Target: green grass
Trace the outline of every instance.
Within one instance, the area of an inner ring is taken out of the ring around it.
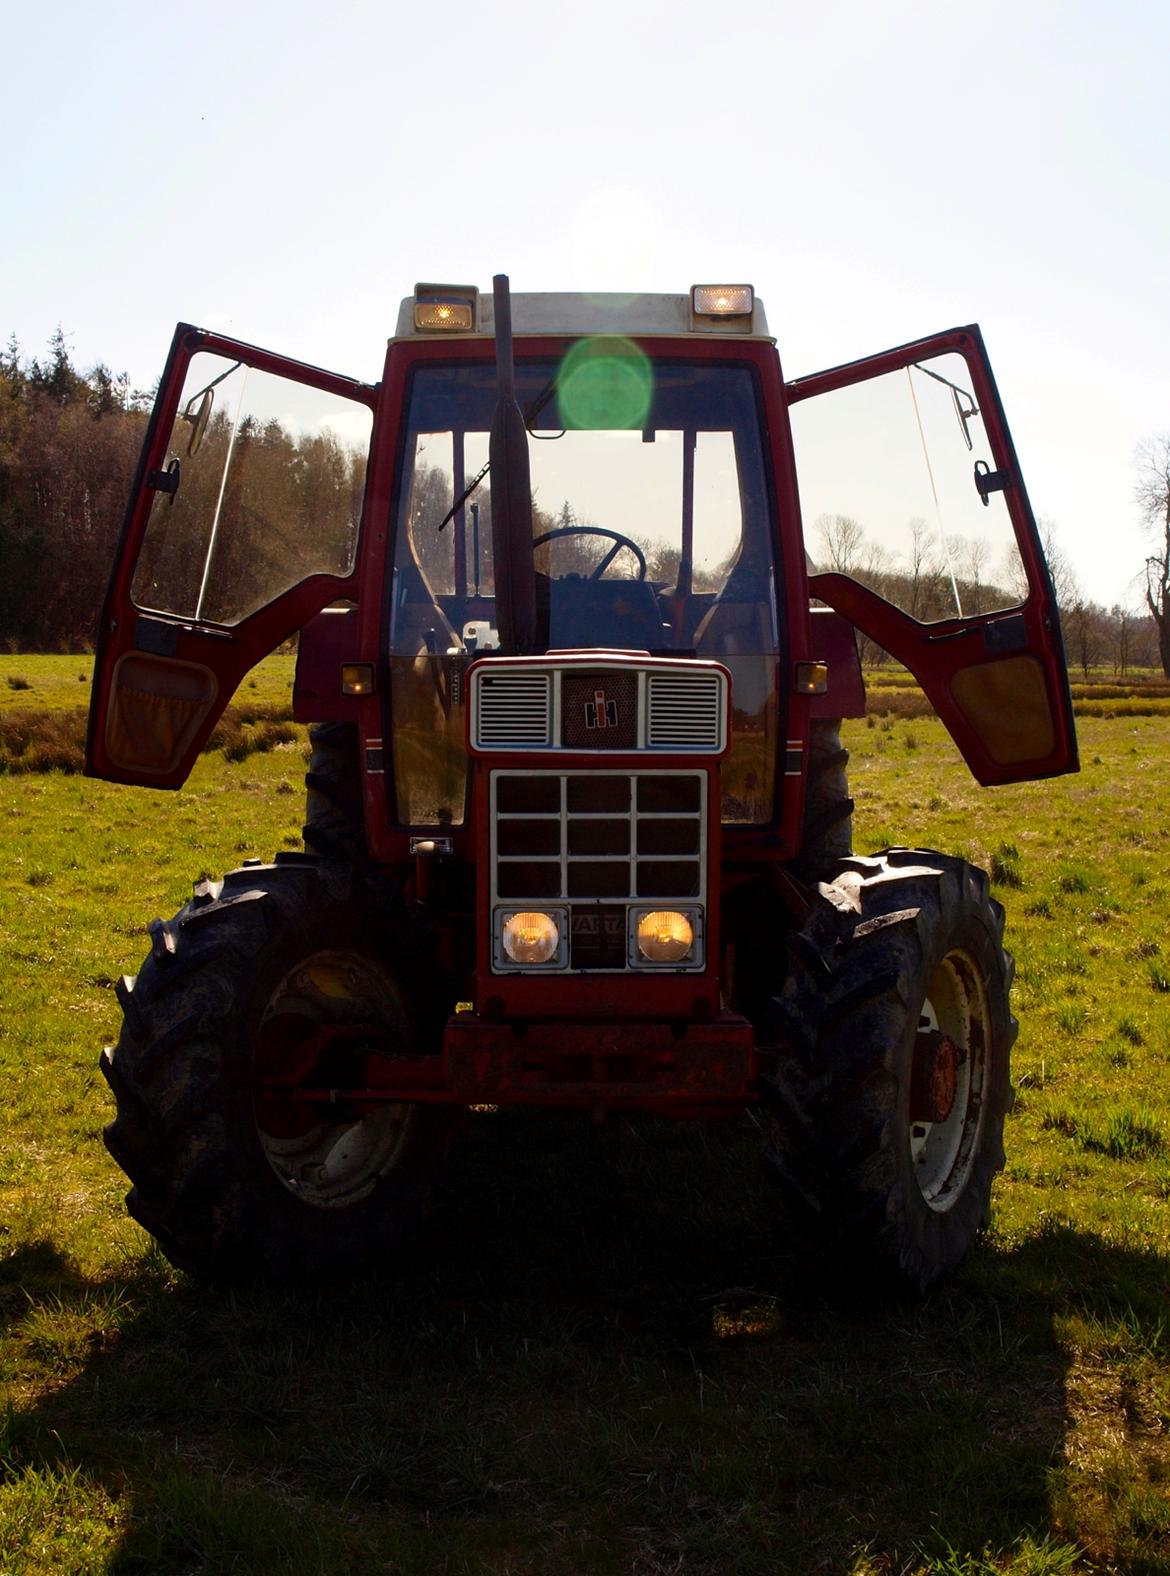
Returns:
[[[113,981],[140,964],[148,919],[175,910],[198,877],[299,842],[303,745],[289,741],[236,762],[208,753],[180,795],[117,788],[57,772],[0,778],[7,861],[0,875],[0,1064],[5,1086],[5,1140],[0,1146],[0,1571],[529,1573],[966,1576],[1170,1573],[1170,1006],[1154,975],[1170,970],[1170,824],[1159,810],[1170,768],[1170,734],[1157,718],[1084,719],[1081,776],[985,792],[974,785],[936,721],[915,717],[910,748],[903,727],[849,725],[859,847],[921,842],[996,868],[1017,967],[1017,1097],[989,1235],[956,1279],[919,1308],[826,1303],[772,1241],[754,1161],[759,1138],[750,1120],[706,1126],[485,1112],[470,1118],[428,1244],[400,1277],[299,1294],[208,1292],[171,1269],[123,1209],[124,1180],[99,1141],[112,1107],[95,1058],[119,1024]],[[45,697],[54,689],[45,659],[7,659]],[[25,705],[28,693],[1,686],[0,706]]]

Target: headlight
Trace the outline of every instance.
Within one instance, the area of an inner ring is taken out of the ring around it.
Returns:
[[[550,914],[538,911],[521,911],[508,914],[503,920],[501,940],[504,951],[511,962],[527,964],[544,964],[556,956],[560,942],[560,933],[556,922]]]
[[[691,956],[694,943],[694,927],[691,920],[686,914],[676,911],[651,911],[642,914],[637,921],[636,940],[638,953],[646,961],[657,964],[681,963]]]

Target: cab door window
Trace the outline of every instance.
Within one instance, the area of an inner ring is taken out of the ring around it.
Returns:
[[[795,405],[792,411],[793,436],[800,462],[800,483],[807,549],[817,571],[843,573],[865,585],[922,624],[1018,607],[1029,589],[1003,490],[981,493],[971,478],[992,475],[997,468],[964,357],[954,353],[927,359]]]
[[[311,575],[348,576],[355,562],[372,417],[369,407],[213,354],[199,353],[190,362],[174,420],[165,471],[157,475],[153,500],[131,586],[132,601],[141,610],[181,616],[199,622],[233,627]]]

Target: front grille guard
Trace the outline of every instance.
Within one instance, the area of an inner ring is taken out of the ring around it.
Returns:
[[[500,770],[490,774],[490,909],[494,937],[498,937],[502,913],[528,907],[567,913],[573,942],[548,965],[511,964],[494,946],[493,971],[503,973],[599,973],[662,972],[663,966],[636,963],[630,938],[637,915],[656,906],[684,909],[694,917],[696,935],[693,956],[674,971],[699,973],[705,965],[708,780],[704,772],[681,770],[612,771]]]

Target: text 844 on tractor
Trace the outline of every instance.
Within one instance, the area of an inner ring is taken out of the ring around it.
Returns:
[[[787,383],[759,301],[749,286],[698,286],[682,296],[516,295],[501,276],[493,291],[424,284],[403,304],[379,384],[353,381],[184,324],[177,329],[145,442],[102,620],[87,770],[116,782],[179,788],[244,674],[267,653],[299,634],[294,714],[312,727],[304,851],[202,882],[174,919],[154,921],[143,970],[119,988],[125,1026],[102,1062],[118,1106],[106,1143],[133,1183],[128,1206],[176,1264],[207,1278],[291,1280],[387,1264],[422,1221],[458,1109],[486,1103],[702,1117],[755,1107],[769,1135],[764,1157],[785,1228],[814,1265],[920,1292],[957,1265],[986,1219],[1010,1096],[1010,964],[985,874],[957,858],[907,847],[855,857],[840,719],[865,710],[857,641],[871,642],[915,676],[981,784],[1007,783],[1075,770],[1076,750],[1056,606],[1018,464],[977,327],[959,328]]]

